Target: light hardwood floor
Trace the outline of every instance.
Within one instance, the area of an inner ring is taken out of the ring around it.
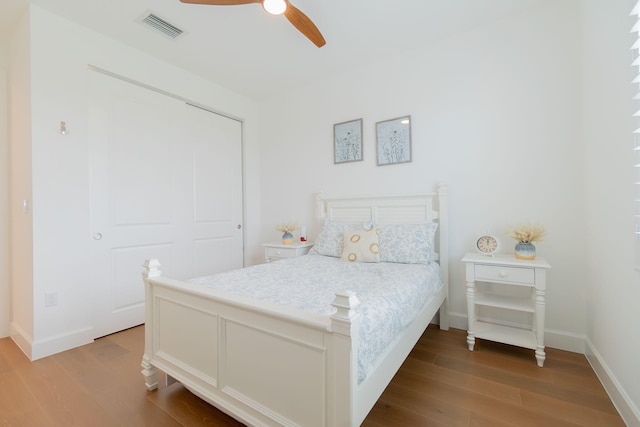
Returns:
[[[441,331],[434,326],[430,326],[365,421],[363,426],[492,426],[595,426],[600,427],[625,426],[583,355],[548,348],[545,368],[538,368],[531,350],[479,340],[475,353],[466,349],[466,332],[459,330]],[[143,348],[144,330],[142,326],[102,338],[91,344],[32,362],[27,359],[9,338],[0,339],[0,424],[7,426],[236,426],[242,425],[194,396],[178,383],[152,392],[146,392],[140,372],[140,364]]]

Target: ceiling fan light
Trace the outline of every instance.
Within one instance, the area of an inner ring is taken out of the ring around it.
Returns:
[[[263,8],[269,13],[274,15],[278,15],[283,14],[287,7],[285,0],[263,0]]]

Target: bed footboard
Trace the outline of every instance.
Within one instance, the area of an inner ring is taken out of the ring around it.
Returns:
[[[161,277],[158,260],[148,260],[143,273],[146,289],[145,353],[142,362],[142,372],[148,390],[154,390],[158,385],[158,369],[177,380],[199,397],[249,425],[352,426],[357,378],[357,340],[360,317],[355,308],[358,304],[355,294],[348,292],[338,293],[333,304],[338,310],[332,317],[294,314],[275,310],[267,304],[258,304],[200,289],[187,283]]]

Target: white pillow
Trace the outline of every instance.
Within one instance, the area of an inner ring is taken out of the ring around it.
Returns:
[[[376,227],[369,229],[364,229],[349,231],[344,231],[343,236],[344,248],[341,257],[342,261],[371,263],[372,262],[380,262],[380,252],[378,230]]]
[[[434,259],[434,245],[435,235],[438,224],[431,222],[430,223],[408,224],[391,224],[379,225],[380,262],[389,262],[415,264],[427,263]]]

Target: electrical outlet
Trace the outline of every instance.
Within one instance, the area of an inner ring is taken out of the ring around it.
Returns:
[[[46,292],[45,295],[45,307],[52,307],[57,306],[58,302],[58,293],[54,291],[50,292]]]

